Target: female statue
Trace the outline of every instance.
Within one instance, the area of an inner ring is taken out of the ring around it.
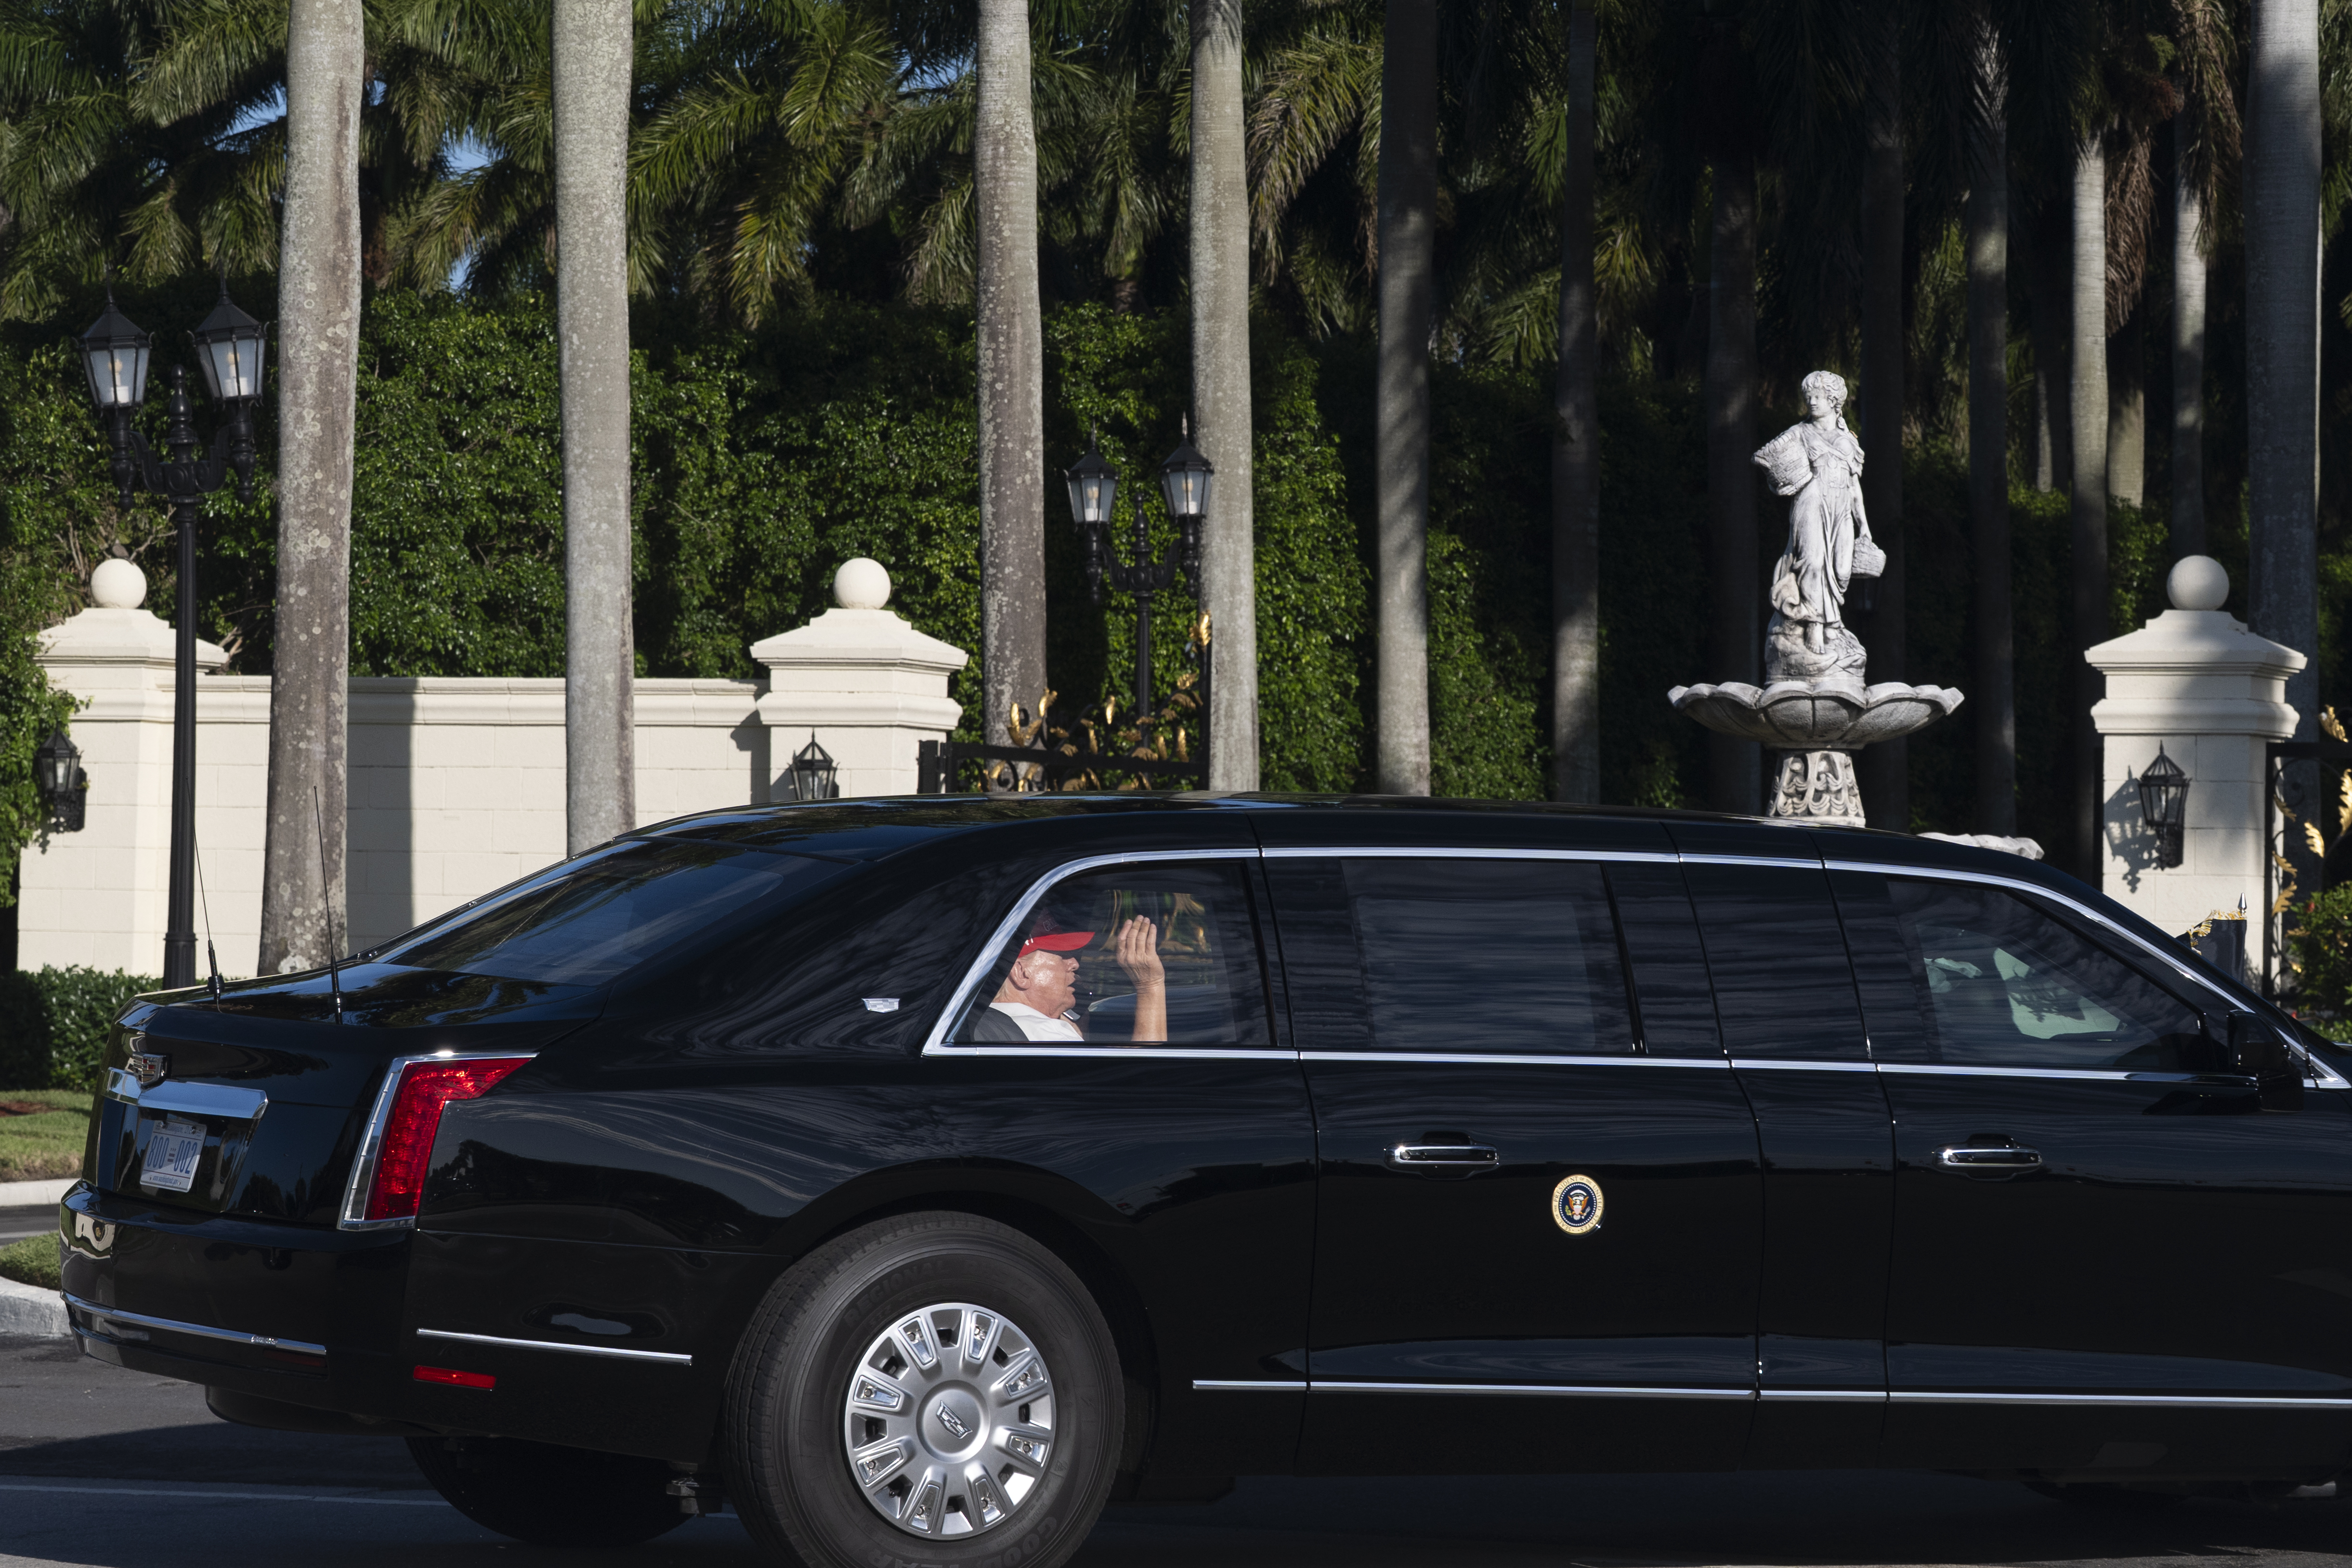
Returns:
[[[1843,606],[1852,577],[1877,577],[1885,559],[1870,534],[1859,482],[1864,454],[1842,417],[1847,389],[1841,376],[1816,371],[1801,383],[1809,419],[1788,429],[1756,453],[1754,461],[1769,474],[1777,494],[1792,497],[1789,543],[1776,563],[1769,595],[1773,610],[1766,638],[1766,681],[1812,679],[1835,672],[1863,679],[1866,658],[1860,641],[1843,625]]]

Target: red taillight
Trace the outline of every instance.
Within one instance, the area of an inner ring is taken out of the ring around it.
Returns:
[[[529,1057],[413,1061],[404,1067],[387,1112],[362,1217],[371,1222],[413,1217],[418,1211],[426,1168],[444,1108],[450,1101],[475,1099],[530,1060]]]
[[[455,1369],[418,1364],[414,1367],[414,1381],[493,1391],[496,1382],[495,1375]]]

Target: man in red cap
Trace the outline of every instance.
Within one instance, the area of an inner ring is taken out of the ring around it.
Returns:
[[[976,1037],[981,1039],[1080,1042],[1088,1038],[1075,1020],[1077,1005],[1076,984],[1081,963],[1076,953],[1095,939],[1094,931],[1034,932],[1022,943],[997,994],[977,1023]],[[1167,1037],[1165,970],[1158,952],[1158,931],[1153,921],[1139,915],[1120,923],[1113,933],[1113,957],[1136,989],[1132,1042],[1163,1041]]]

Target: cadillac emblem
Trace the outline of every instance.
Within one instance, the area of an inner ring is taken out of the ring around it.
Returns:
[[[1572,1173],[1559,1183],[1551,1193],[1551,1211],[1553,1219],[1562,1231],[1572,1236],[1581,1236],[1599,1227],[1602,1218],[1604,1201],[1601,1188],[1592,1177]]]
[[[163,1055],[133,1051],[126,1059],[125,1068],[137,1080],[142,1089],[152,1088],[165,1079],[169,1070],[169,1058]]]

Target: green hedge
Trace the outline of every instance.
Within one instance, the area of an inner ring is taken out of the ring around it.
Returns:
[[[646,676],[747,677],[746,645],[821,613],[838,562],[871,554],[892,572],[895,607],[925,632],[979,648],[976,371],[970,315],[818,299],[755,333],[711,327],[681,308],[645,307],[635,322],[635,645]],[[352,555],[353,674],[545,676],[562,671],[563,605],[555,334],[550,305],[387,295],[369,301],[362,324]],[[1371,734],[1372,347],[1360,337],[1307,342],[1259,320],[1253,345],[1263,778],[1268,789],[1349,791],[1369,782]],[[1442,359],[1435,366],[1430,574],[1433,779],[1441,794],[1512,797],[1547,791],[1550,370],[1499,370]],[[1695,383],[1620,375],[1601,395],[1602,798],[1666,807],[1704,797],[1704,732],[1669,708],[1668,688],[1723,675],[1706,665],[1706,440]],[[170,603],[173,540],[153,503],[116,515],[81,374],[64,338],[99,310],[94,290],[54,323],[0,331],[0,837],[26,816],[20,767],[48,710],[23,654],[26,634],[79,605],[82,575],[119,535],[150,574],[152,605]],[[1186,319],[1076,305],[1045,316],[1047,671],[1067,710],[1128,692],[1132,603],[1118,592],[1090,603],[1058,473],[1096,432],[1130,493],[1150,501],[1160,550],[1173,543],[1153,483],[1190,397]],[[2065,499],[2021,489],[2012,496],[2021,831],[2063,849],[2062,768],[2073,671]],[[1905,453],[1911,679],[1970,689],[1969,577],[1964,457],[1922,441]],[[261,497],[206,502],[198,589],[204,629],[245,673],[270,668],[274,542],[265,416]],[[1914,826],[1973,828],[1969,710],[1911,744]],[[2111,513],[2112,631],[2158,609],[2166,549],[2161,515],[2117,505]],[[210,282],[121,294],[132,317],[158,330],[202,314]],[[2323,558],[2327,638],[2352,588],[2352,558]],[[2243,584],[2244,524],[2216,510],[2213,548]],[[1786,536],[1785,504],[1759,506],[1759,552],[1770,562]],[[951,688],[975,736],[981,677],[975,663]],[[1179,673],[1181,637],[1158,639],[1161,690]],[[247,279],[235,288],[261,314],[273,285]],[[1773,406],[1759,425],[1777,429],[1800,411]],[[1171,633],[1191,606],[1163,600]]]
[[[135,995],[162,988],[161,979],[75,966],[0,973],[0,1089],[56,1089],[97,1091],[114,1020]]]

